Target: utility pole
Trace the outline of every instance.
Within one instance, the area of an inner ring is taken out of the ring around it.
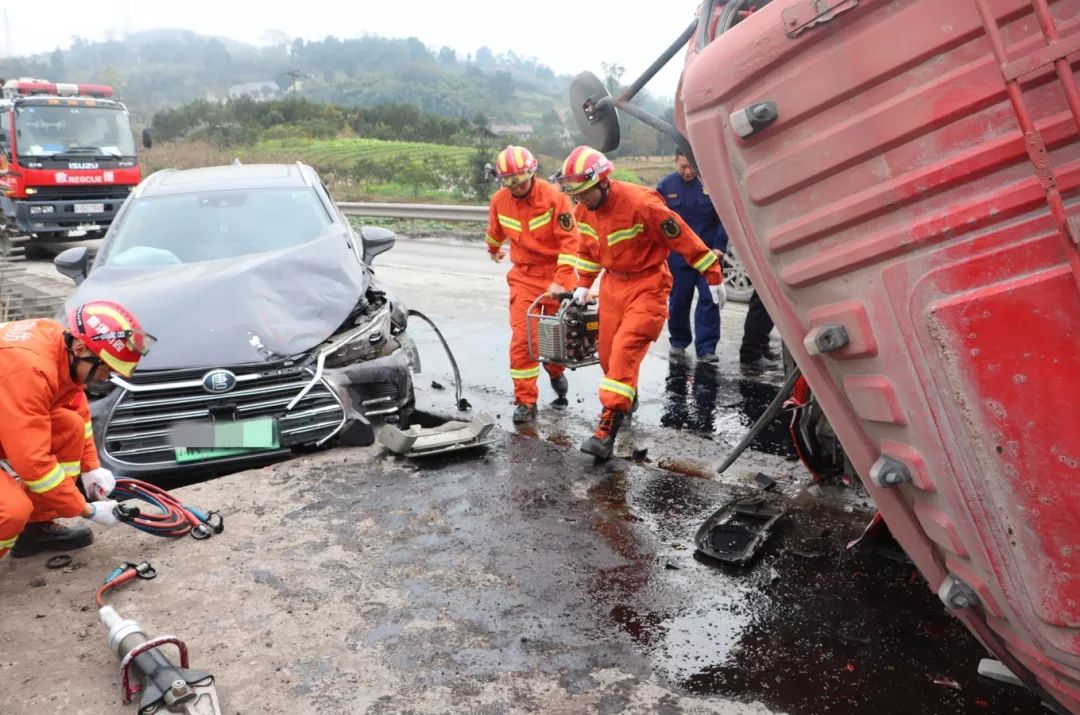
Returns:
[[[292,94],[296,97],[299,80],[302,78],[309,78],[312,76],[296,69],[283,73],[283,76],[289,76],[292,81]]]

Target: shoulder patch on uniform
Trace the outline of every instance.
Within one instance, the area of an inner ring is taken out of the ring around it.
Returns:
[[[559,214],[558,219],[560,227],[564,230],[568,231],[572,229],[574,224],[572,215],[568,212]]]
[[[681,229],[675,219],[670,217],[660,224],[661,231],[669,238],[673,239],[679,236],[681,232]]]
[[[669,193],[668,195],[667,193],[667,198],[671,199],[675,199],[679,198],[679,194],[677,193]]]

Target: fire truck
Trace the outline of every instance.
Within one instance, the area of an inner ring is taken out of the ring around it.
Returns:
[[[44,80],[23,78],[3,81],[0,102],[0,223],[6,236],[29,236],[36,240],[62,240],[76,236],[92,238],[102,235],[126,197],[141,180],[127,108],[113,98],[113,89],[106,85],[58,83]],[[150,136],[144,132],[143,145],[149,148]]]

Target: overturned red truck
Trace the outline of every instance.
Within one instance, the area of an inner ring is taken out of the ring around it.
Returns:
[[[582,129],[602,149],[618,142],[615,106],[669,133],[691,151],[729,235],[806,381],[800,399],[809,388],[891,530],[944,603],[1007,668],[1058,710],[1080,712],[1080,417],[1070,403],[1080,384],[1080,53],[1080,0],[704,0],[697,19],[647,73],[621,96],[609,99],[591,78],[578,77],[570,97]],[[644,113],[628,101],[664,61],[687,50],[676,102],[676,128]]]
[[[63,239],[75,234],[102,235],[122,202],[141,179],[127,108],[113,98],[112,87],[94,84],[67,84],[26,78],[3,81],[0,102],[0,223],[7,234],[32,236],[35,240]],[[149,135],[144,135],[144,145],[149,145]]]

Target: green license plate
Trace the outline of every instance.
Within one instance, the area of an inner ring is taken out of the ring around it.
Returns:
[[[276,418],[271,417],[236,421],[180,423],[173,430],[173,442],[177,462],[198,462],[276,449],[280,448],[280,434]]]

